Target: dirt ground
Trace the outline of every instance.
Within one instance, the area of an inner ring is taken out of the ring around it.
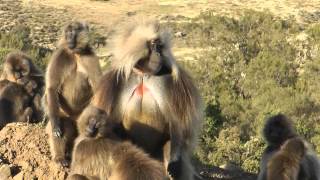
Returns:
[[[0,170],[0,180],[10,179],[12,177],[17,180],[32,180],[36,179],[41,180],[51,180],[64,179],[68,173],[63,169],[50,160],[50,156],[49,147],[47,143],[47,137],[44,131],[44,127],[41,125],[33,125],[12,123],[8,125],[0,131],[0,169],[9,166],[11,172],[7,174]]]
[[[62,180],[66,178],[68,173],[68,169],[64,169],[57,165],[52,161],[50,159],[50,155],[49,146],[47,142],[47,136],[45,132],[44,124],[13,123],[9,124],[0,131],[0,180]],[[205,180],[247,180],[255,179],[255,175],[245,173],[231,172],[215,167],[208,167],[198,164],[196,164],[198,171]]]

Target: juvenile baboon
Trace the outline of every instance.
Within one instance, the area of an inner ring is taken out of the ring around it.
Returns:
[[[43,86],[43,74],[33,63],[30,57],[28,56],[24,53],[20,51],[16,51],[8,54],[5,59],[3,72],[1,76],[1,79],[6,79],[13,82],[18,82],[19,78],[21,83],[21,80],[23,84],[27,83],[26,80],[30,80],[30,79],[34,80],[37,84],[39,86]],[[23,79],[21,78],[26,77]]]
[[[45,77],[46,88],[45,93],[44,102],[46,113],[49,119],[47,130],[49,138],[52,156],[54,161],[59,162],[64,166],[68,166],[69,163],[68,158],[74,139],[77,133],[75,123],[77,117],[90,101],[94,90],[101,75],[101,71],[98,59],[88,43],[89,41],[89,29],[87,24],[75,21],[67,25],[64,30],[58,48],[54,53],[48,65]]]
[[[298,180],[298,175],[300,168],[300,163],[302,159],[306,153],[306,148],[302,139],[298,138],[291,138],[286,141],[281,147],[279,151],[278,151],[272,156],[268,162],[267,167],[267,180]]]
[[[16,81],[18,84],[23,85],[30,96],[34,96],[37,92],[37,90],[36,90],[38,86],[37,82],[34,80],[28,77],[23,77],[21,78]]]
[[[202,119],[202,114],[201,101],[197,90],[190,77],[176,62],[171,52],[170,39],[169,32],[160,27],[158,21],[150,20],[137,20],[119,28],[110,42],[113,56],[112,66],[111,70],[104,75],[94,96],[93,104],[101,109],[105,110],[112,120],[122,123],[129,137],[133,143],[141,147],[153,157],[166,162],[165,166],[169,175],[175,179],[193,179],[193,170],[190,161],[190,155],[193,149]],[[162,151],[165,143],[169,143],[167,153]],[[168,155],[163,157],[163,153]]]
[[[31,107],[30,108],[31,100],[31,99],[27,92],[25,91],[24,87],[16,83],[8,81],[9,80],[2,80],[0,81],[1,87],[3,84],[3,87],[0,92],[0,129],[4,127],[7,123],[14,122],[30,122],[31,120],[32,115],[33,111]]]
[[[4,69],[1,76],[1,79],[6,79],[12,82],[17,83],[21,85],[25,88],[27,92],[32,98],[33,104],[32,102],[31,106],[34,112],[32,119],[38,121],[42,119],[43,112],[40,106],[41,101],[40,100],[43,94],[44,79],[42,71],[33,63],[31,58],[24,53],[20,51],[16,51],[9,53],[6,57],[4,64]]]
[[[280,150],[282,145],[289,139],[299,137],[293,127],[291,120],[286,117],[286,116],[282,114],[278,114],[269,118],[266,122],[263,131],[264,136],[266,141],[268,145],[263,154],[261,159],[260,166],[260,170],[258,180],[267,180],[268,163],[271,158]],[[306,155],[301,159],[300,164],[300,168],[298,176],[298,180],[320,180],[320,162],[316,154],[307,146]],[[294,156],[291,157],[294,158]]]
[[[79,135],[76,141],[72,157],[71,172],[69,179],[79,180],[84,179],[91,179],[126,180],[163,180],[165,176],[163,165],[158,161],[151,158],[141,149],[138,148],[130,142],[121,140],[116,133],[117,133],[117,124],[111,121],[109,121],[105,112],[89,105],[83,112],[77,120]]]

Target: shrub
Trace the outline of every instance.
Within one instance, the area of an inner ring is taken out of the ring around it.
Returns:
[[[315,130],[312,126],[318,123],[320,98],[319,93],[319,73],[320,61],[316,59],[311,59],[304,65],[296,61],[298,52],[294,45],[289,43],[289,38],[304,31],[293,19],[285,20],[276,17],[267,12],[263,13],[251,11],[245,11],[239,19],[218,16],[208,10],[189,22],[176,24],[172,22],[167,23],[176,31],[183,31],[188,35],[176,44],[185,45],[191,48],[196,47],[202,47],[206,52],[194,57],[198,63],[183,63],[194,75],[205,101],[205,123],[197,156],[207,164],[220,165],[230,162],[237,164],[247,171],[258,172],[259,161],[265,145],[261,137],[261,131],[265,118],[280,112],[287,114],[295,123],[298,132],[319,149],[318,136],[319,129]],[[319,36],[318,29],[316,27],[308,31],[313,36]]]

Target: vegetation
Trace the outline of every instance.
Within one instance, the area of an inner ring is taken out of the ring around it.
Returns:
[[[260,13],[247,10],[238,20],[214,15],[215,14],[209,11],[186,23],[180,23],[168,22],[169,26],[173,27],[175,31],[181,31],[187,34],[186,38],[177,43],[183,43],[191,47],[201,47],[205,53],[194,57],[195,61],[183,63],[194,74],[203,95],[206,108],[205,113],[205,124],[197,156],[203,161],[209,164],[220,165],[230,162],[234,163],[251,172],[257,172],[261,155],[265,146],[261,133],[265,118],[280,112],[284,113],[294,120],[298,132],[314,145],[318,153],[320,153],[320,125],[319,121],[320,111],[320,58],[319,53],[320,31],[320,25],[304,28],[291,19],[285,20],[277,18],[268,13]],[[297,37],[306,32],[307,38],[301,41]]]
[[[208,164],[221,165],[230,162],[238,165],[250,172],[257,172],[260,158],[265,145],[261,135],[261,129],[266,118],[280,112],[284,113],[294,120],[298,132],[314,146],[316,151],[320,154],[320,55],[319,51],[320,37],[320,24],[309,27],[303,27],[291,19],[286,20],[275,17],[268,13],[260,13],[252,11],[246,11],[239,19],[217,16],[210,10],[189,21],[179,22],[168,22],[168,26],[177,31],[183,32],[188,35],[177,40],[177,44],[186,45],[190,48],[201,48],[203,53],[194,54],[195,61],[182,61],[183,65],[192,73],[201,90],[205,106],[205,123],[196,156],[202,161]],[[12,50],[17,49],[25,51],[35,59],[36,64],[44,68],[50,52],[46,50],[32,45],[29,40],[29,30],[25,27],[17,27],[8,33],[0,33],[0,60],[3,61],[5,55]],[[103,39],[95,33],[98,39]]]
[[[9,32],[0,32],[0,63],[2,64],[7,54],[12,51],[16,50],[20,50],[25,52],[32,57],[37,65],[43,69],[45,68],[48,58],[51,53],[50,50],[39,47],[37,47],[31,44],[31,41],[29,36],[30,34],[30,30],[28,27],[24,26],[17,26]]]

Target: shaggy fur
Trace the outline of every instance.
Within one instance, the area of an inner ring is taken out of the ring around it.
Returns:
[[[66,26],[59,44],[59,48],[55,51],[48,65],[46,73],[46,89],[43,101],[44,108],[49,120],[47,131],[53,156],[53,160],[65,166],[69,165],[69,155],[71,152],[73,142],[77,135],[75,121],[86,106],[90,103],[93,93],[96,88],[102,74],[98,58],[92,49],[89,45],[89,29],[87,25],[81,22],[74,21]]]
[[[166,161],[162,158],[169,158],[166,166],[170,172],[173,162],[182,161],[183,163],[190,164],[189,158],[196,141],[197,134],[202,121],[202,103],[198,91],[191,78],[177,63],[171,52],[170,33],[159,25],[156,20],[135,20],[125,25],[121,25],[116,32],[111,40],[110,47],[113,57],[111,70],[105,74],[94,96],[92,104],[106,111],[112,120],[123,124],[131,140],[136,144],[154,157]],[[162,68],[166,70],[164,74],[159,75],[145,72],[136,74],[137,64],[143,60],[147,60],[151,61],[150,51],[154,52],[149,46],[155,39],[161,50],[158,52],[160,60],[163,64]],[[182,170],[185,176],[179,177],[182,179],[193,179],[192,175],[193,171],[190,165],[182,166],[189,167]],[[168,141],[171,143],[169,156],[163,157],[163,146]],[[141,97],[137,96],[137,91],[141,91],[137,87],[144,87],[146,92]]]
[[[114,134],[114,123],[108,120],[105,112],[89,105],[84,111],[78,120],[78,124],[79,136],[76,140],[75,147],[73,153],[73,161],[71,167],[71,176],[67,179],[86,179],[84,178],[91,179],[126,180],[163,180],[165,176],[164,169],[160,162],[150,158],[146,153],[129,142],[125,142],[118,138],[116,134]]]
[[[293,138],[288,140],[282,145],[280,150],[269,160],[267,167],[267,180],[298,180],[298,175],[300,168],[300,163],[303,158],[305,155],[307,150],[302,139],[298,138]]]

